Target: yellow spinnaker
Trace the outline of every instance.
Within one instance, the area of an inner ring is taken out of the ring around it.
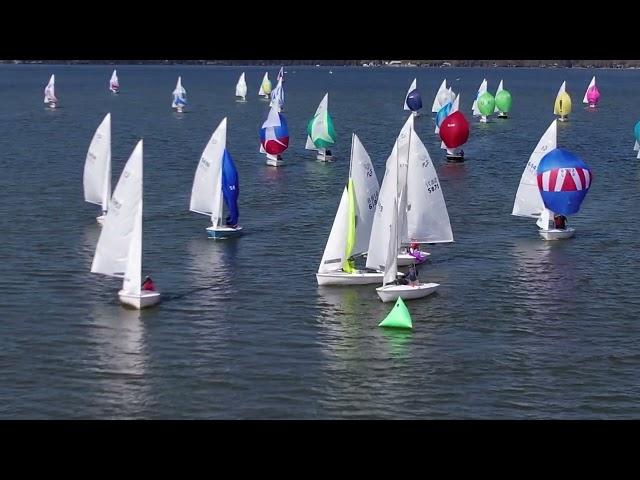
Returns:
[[[571,99],[568,93],[565,91],[560,94],[556,99],[554,107],[554,114],[558,115],[565,116],[569,115],[571,111]]]

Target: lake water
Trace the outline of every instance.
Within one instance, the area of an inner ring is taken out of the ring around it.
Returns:
[[[258,133],[269,106],[256,95],[265,69],[189,66],[118,66],[122,94],[115,96],[106,90],[113,66],[0,66],[0,152],[0,418],[637,418],[640,413],[640,338],[638,282],[640,167],[633,151],[633,128],[640,115],[640,71],[533,69],[367,69],[287,67],[285,112],[291,136],[283,168],[268,168],[259,152]],[[436,163],[456,243],[430,247],[431,260],[420,269],[420,279],[442,284],[436,295],[407,303],[415,323],[412,332],[390,331],[376,327],[393,305],[379,302],[374,285],[348,288],[317,287],[315,275],[347,176],[351,131],[356,132],[372,158],[381,182],[386,159],[407,116],[402,109],[404,95],[415,75],[427,108],[444,76],[461,96],[460,107],[472,125],[464,165],[446,165],[430,113],[416,119],[416,129]],[[140,312],[123,309],[116,298],[121,281],[88,272],[100,230],[95,220],[100,208],[83,202],[82,175],[86,152],[94,130],[108,111],[112,114],[113,184],[139,138],[144,138],[144,273],[152,275],[165,300],[158,307]],[[591,168],[595,179],[579,213],[569,219],[578,232],[572,240],[548,243],[539,238],[534,221],[509,215],[526,160],[552,120],[554,98],[563,79],[574,103],[569,122],[558,124],[558,145],[580,156]],[[237,240],[217,242],[205,238],[208,218],[188,212],[192,180],[199,157],[215,126],[228,116],[228,145],[240,174],[240,221],[247,233]],[[338,138],[333,165],[316,162],[313,152],[304,150],[307,123],[326,91]],[[493,92],[501,78],[515,100],[510,119],[481,124],[471,116],[471,103],[484,76]],[[189,110],[181,116],[170,109],[171,93],[179,74],[188,93]],[[596,111],[587,111],[580,101],[594,72],[602,95]],[[47,111],[41,93],[51,73],[55,73],[59,110]],[[234,85],[244,69],[249,89],[247,104],[235,103]],[[267,69],[274,80],[278,68]]]

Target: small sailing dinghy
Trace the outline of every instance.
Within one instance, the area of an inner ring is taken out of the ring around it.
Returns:
[[[182,113],[184,108],[186,107],[187,103],[186,91],[182,85],[181,80],[181,76],[179,76],[177,82],[176,86],[172,94],[173,95],[172,108],[176,109],[177,113]]]
[[[638,151],[637,158],[640,159],[640,121],[638,121],[635,126],[634,129],[635,142],[634,147],[634,151]]]
[[[48,105],[50,108],[55,109],[57,105],[58,100],[55,95],[55,76],[56,75],[52,74],[47,85],[44,90],[44,103]]]
[[[558,92],[554,105],[554,114],[561,116],[557,119],[563,122],[567,120],[570,113],[572,105],[570,96],[566,91],[566,81],[563,82]]]
[[[404,106],[404,110],[408,110],[412,112],[414,116],[419,116],[419,111],[422,107],[422,102],[420,94],[417,88],[417,79],[414,78],[405,97]]]
[[[113,193],[96,248],[90,272],[124,279],[122,289],[117,293],[122,304],[138,309],[149,307],[160,302],[160,291],[142,289],[142,229],[143,207],[143,141],[140,140],[128,160]]]
[[[336,136],[332,119],[328,111],[328,93],[326,93],[319,105],[312,119],[308,122],[307,129],[307,137],[305,149],[318,151],[317,158],[318,161],[330,162],[334,160],[333,156],[329,148],[335,144]]]
[[[395,301],[400,297],[406,300],[420,298],[435,292],[440,284],[434,283],[419,283],[415,285],[397,284],[398,255],[399,247],[404,237],[410,235],[413,222],[407,213],[414,207],[413,202],[420,195],[428,195],[440,191],[439,184],[424,185],[425,178],[419,170],[408,174],[410,164],[418,168],[433,168],[428,153],[412,127],[414,116],[410,115],[402,129],[387,160],[385,174],[380,191],[378,206],[375,210],[373,223],[367,256],[366,266],[372,269],[384,271],[383,286],[376,289],[378,295],[383,302]],[[420,217],[431,214],[422,209],[421,215],[415,219],[420,223]]]
[[[281,67],[277,75],[276,81],[282,81],[283,84],[284,82],[284,67]]]
[[[592,182],[592,176],[591,172],[584,162],[565,150],[556,147],[557,137],[557,123],[555,119],[540,140],[526,165],[520,181],[511,215],[536,218],[540,236],[547,240],[556,240],[569,238],[574,235],[575,229],[568,227],[556,228],[556,214],[566,216],[577,212]]]
[[[460,94],[456,97],[452,111],[443,121],[438,132],[443,146],[446,150],[446,156],[448,161],[455,162],[460,162],[464,161],[464,151],[459,148],[467,142],[469,135],[469,124],[461,111],[459,111],[459,100]]]
[[[437,92],[432,105],[432,113],[436,113],[447,103],[453,100],[450,90],[447,90],[446,79],[444,79]]]
[[[512,106],[512,97],[509,91],[505,90],[503,86],[503,80],[501,80],[497,89],[495,97],[495,108],[494,112],[498,113],[497,117],[505,119],[507,118]]]
[[[119,92],[119,82],[116,70],[114,68],[114,70],[110,79],[109,84],[109,90],[113,93],[118,94]]]
[[[275,167],[283,164],[282,153],[288,148],[289,140],[289,135],[288,128],[285,117],[277,111],[277,106],[273,105],[270,110],[267,118],[259,132],[260,138],[260,153],[265,153],[267,157],[266,164]]]
[[[245,78],[245,73],[243,72],[239,78],[239,79],[236,85],[235,91],[235,95],[236,97],[240,97],[241,98],[236,101],[239,102],[246,102],[247,86]]]
[[[239,214],[238,207],[239,187],[238,174],[231,156],[226,147],[227,119],[226,116],[213,133],[202,154],[195,173],[190,202],[190,211],[204,215],[210,216],[212,225],[206,229],[209,238],[220,239],[235,237],[242,234],[243,229],[238,223]],[[227,205],[228,215],[225,220],[223,214],[223,203]]]
[[[355,133],[352,136],[352,143],[348,182],[343,191],[340,202],[316,277],[319,285],[361,285],[381,282],[383,275],[381,271],[356,270],[354,257],[366,253],[368,249],[374,213],[376,209],[379,192],[378,181],[370,158],[364,147]]]
[[[595,108],[599,101],[600,93],[596,84],[596,79],[594,75],[592,79],[588,86],[583,99],[583,103],[588,104],[590,108]]]
[[[258,94],[260,96],[265,100],[269,100],[272,87],[271,82],[268,77],[268,72],[265,72]]]
[[[84,165],[83,182],[85,202],[101,205],[102,209],[102,215],[96,218],[99,225],[103,224],[111,196],[111,119],[109,112],[100,124],[95,132],[89,147]]]
[[[283,86],[283,80],[279,79],[277,83],[276,88],[272,90],[270,99],[271,97],[270,107],[276,106],[278,112],[283,111],[285,100],[285,96]]]
[[[486,123],[489,121],[488,116],[495,111],[495,98],[488,92],[487,85],[487,80],[484,78],[478,90],[476,98],[473,103],[472,108],[473,116],[480,116],[480,123]]]

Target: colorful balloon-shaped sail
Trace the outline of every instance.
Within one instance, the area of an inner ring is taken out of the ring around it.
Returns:
[[[461,111],[456,111],[445,118],[440,127],[439,133],[440,137],[448,149],[454,149],[460,147],[468,140],[469,134],[469,124]]]
[[[546,208],[556,213],[568,215],[577,213],[592,183],[592,173],[588,166],[580,159],[570,152],[560,148],[555,148],[541,159],[537,169],[537,181],[539,190]]]
[[[413,112],[418,112],[422,107],[422,100],[419,92],[417,89],[417,79],[414,79],[409,89],[405,98],[404,110],[409,110]]]
[[[237,225],[239,217],[238,201],[239,193],[239,184],[238,173],[231,156],[226,147],[223,154],[222,169],[222,187],[224,200],[227,206],[229,213],[225,223],[228,225]]]
[[[268,154],[274,155],[278,155],[282,153],[288,148],[289,140],[289,133],[285,117],[277,111],[277,106],[274,105],[270,111],[267,119],[264,123],[259,133],[262,150]]]
[[[595,76],[594,75],[586,91],[583,99],[583,103],[587,104],[591,107],[595,107],[599,101],[600,95],[599,89],[596,84]]]

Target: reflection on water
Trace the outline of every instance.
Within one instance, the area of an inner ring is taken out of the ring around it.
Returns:
[[[412,331],[410,330],[394,328],[384,328],[380,327],[381,334],[384,338],[386,340],[387,346],[390,356],[396,359],[407,358],[409,351],[409,346],[412,339]]]

